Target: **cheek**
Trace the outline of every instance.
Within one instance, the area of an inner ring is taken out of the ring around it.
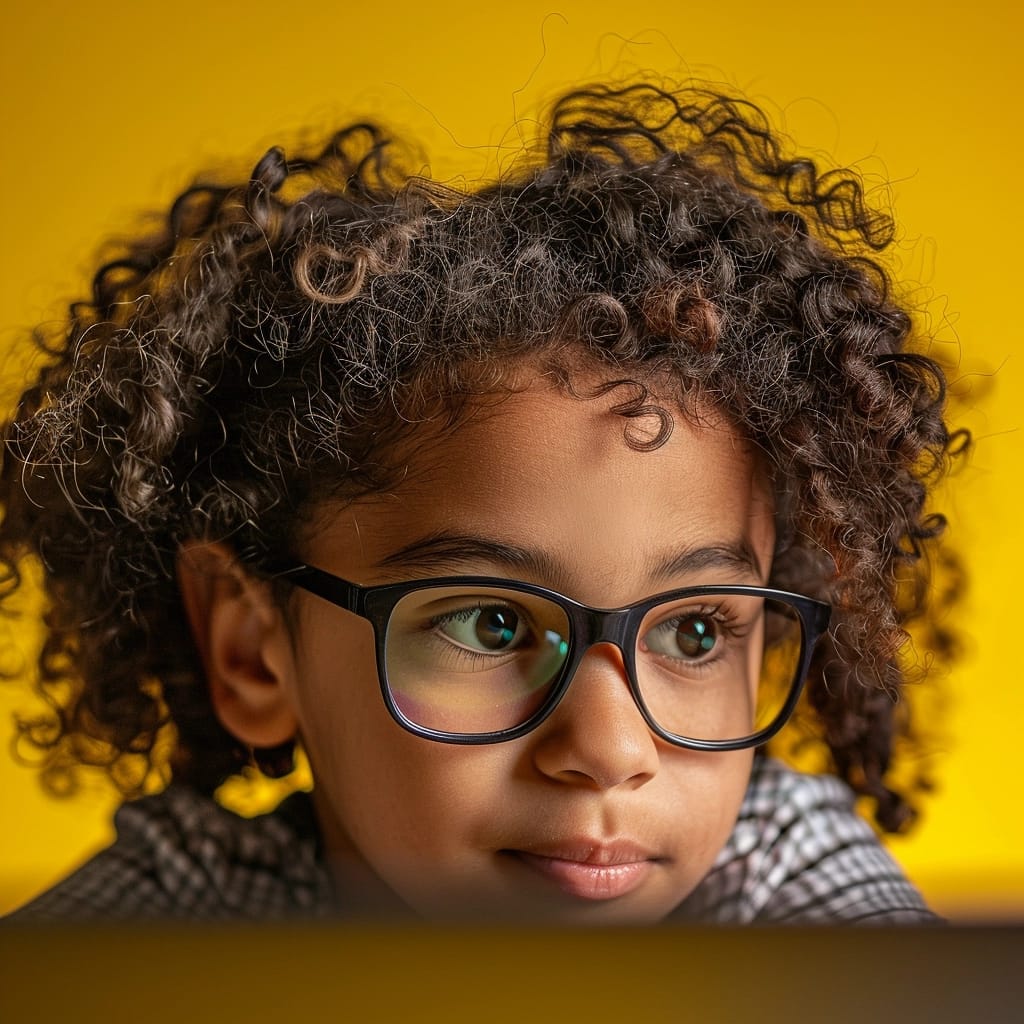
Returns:
[[[387,751],[392,722],[381,697],[376,668],[375,645],[372,625],[336,609],[314,605],[304,608],[295,638],[296,672],[290,696],[299,721],[302,740],[311,764],[319,797],[327,797],[333,807],[344,797],[344,790],[370,792],[389,759]],[[325,831],[330,832],[330,823],[325,823]]]
[[[728,752],[698,752],[680,751],[672,770],[671,788],[677,793],[673,804],[679,809],[674,825],[680,847],[688,850],[693,885],[700,880],[709,868],[733,829],[749,780],[753,759],[753,750]]]
[[[304,607],[294,641],[296,674],[292,682],[290,698],[299,715],[305,741],[323,746],[328,754],[348,746],[348,733],[358,735],[363,728],[374,725],[376,704],[386,713],[380,694],[377,678],[374,633],[370,623],[316,601],[312,608]],[[326,742],[330,736],[336,742]]]
[[[445,918],[465,907],[489,904],[493,880],[488,852],[509,780],[505,768],[498,759],[506,751],[440,744],[409,735],[388,717],[379,728],[347,735],[348,750],[328,755],[325,768],[316,769],[319,814],[338,883],[354,902],[387,907],[395,902],[428,919]]]
[[[346,846],[369,858],[412,854],[466,839],[477,821],[485,821],[506,775],[504,761],[512,753],[497,747],[463,747],[427,741],[408,733],[393,720],[385,706],[378,679],[372,626],[343,614],[344,624],[311,615],[303,624],[302,656],[298,658],[294,695],[304,744],[311,762],[322,809],[324,830],[331,835],[333,847]]]

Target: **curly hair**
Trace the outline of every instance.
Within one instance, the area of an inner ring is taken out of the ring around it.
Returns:
[[[925,506],[929,489],[961,442],[944,424],[944,371],[929,357],[876,254],[894,237],[891,217],[868,207],[859,177],[786,155],[763,114],[750,103],[696,88],[671,92],[641,83],[576,90],[557,100],[539,143],[496,181],[464,193],[408,173],[403,147],[370,122],[344,127],[317,156],[291,159],[275,147],[240,185],[196,184],[176,198],[159,233],[130,242],[95,274],[91,299],[75,303],[60,339],[40,339],[49,356],[4,429],[0,555],[8,573],[3,601],[17,591],[27,559],[42,563],[47,607],[37,686],[50,703],[48,716],[19,722],[22,735],[47,753],[43,777],[53,789],[68,788],[77,764],[104,765],[127,795],[162,770],[156,742],[168,720],[174,723],[173,775],[209,792],[250,757],[217,722],[177,595],[173,564],[183,541],[219,538],[257,568],[293,544],[305,516],[325,497],[354,497],[388,485],[393,446],[428,423],[443,431],[458,423],[471,396],[501,387],[505,367],[535,359],[571,378],[575,359],[606,366],[633,397],[620,403],[627,443],[640,448],[662,444],[672,423],[664,407],[659,436],[632,436],[628,418],[651,412],[651,380],[669,380],[681,409],[703,400],[721,408],[759,450],[777,489],[779,533],[770,583],[831,601],[834,625],[816,652],[805,697],[836,772],[872,801],[881,828],[899,830],[913,814],[911,798],[891,781],[894,744],[908,725],[900,707],[906,625],[924,611],[932,546],[945,522]]]

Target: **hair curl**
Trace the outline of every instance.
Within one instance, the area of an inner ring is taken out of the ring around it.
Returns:
[[[620,413],[661,418],[657,437],[625,435],[633,447],[655,447],[671,429],[671,416],[651,401],[650,380],[669,380],[684,405],[698,398],[720,406],[761,450],[779,495],[779,533],[771,582],[833,602],[833,628],[816,653],[807,693],[838,774],[873,800],[881,828],[901,828],[913,809],[889,778],[894,740],[907,723],[895,704],[905,680],[899,654],[908,621],[923,611],[931,546],[944,521],[924,508],[927,492],[959,443],[945,427],[943,370],[912,343],[912,320],[894,299],[889,275],[872,256],[893,238],[892,220],[867,206],[858,176],[785,156],[761,111],[748,103],[697,89],[673,92],[641,84],[576,90],[555,103],[543,143],[496,182],[464,194],[407,173],[401,148],[373,123],[347,126],[316,157],[292,159],[272,148],[243,185],[193,185],[175,201],[159,234],[134,241],[95,274],[91,299],[72,305],[67,329],[4,429],[0,554],[8,574],[3,599],[15,592],[26,555],[43,563],[48,606],[38,685],[54,714],[19,724],[26,738],[49,753],[45,776],[55,789],[67,785],[74,763],[104,764],[125,792],[137,791],[155,764],[154,746],[169,715],[176,729],[173,773],[210,791],[248,757],[216,721],[179,604],[173,566],[182,541],[195,537],[227,539],[254,566],[291,545],[304,515],[327,495],[355,496],[387,485],[390,448],[424,423],[455,424],[470,396],[500,384],[503,367],[538,358],[571,378],[572,359],[596,360],[633,388]]]

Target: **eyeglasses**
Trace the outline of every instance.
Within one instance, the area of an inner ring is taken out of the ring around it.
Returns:
[[[815,642],[828,626],[831,607],[814,599],[770,588],[736,585],[688,587],[659,594],[620,609],[596,609],[537,585],[487,576],[455,576],[364,587],[312,566],[287,560],[272,567],[281,578],[371,622],[375,632],[378,675],[384,702],[397,723],[417,736],[454,744],[484,744],[516,739],[533,730],[552,713],[566,693],[585,654],[594,644],[609,643],[620,649],[633,698],[651,730],[671,744],[698,750],[733,750],[760,745],[782,728],[798,701]]]

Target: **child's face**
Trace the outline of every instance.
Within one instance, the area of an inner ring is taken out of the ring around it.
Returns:
[[[570,922],[650,922],[669,914],[707,872],[735,823],[751,765],[752,752],[698,752],[671,746],[651,733],[630,695],[619,650],[605,643],[589,650],[560,706],[535,731],[517,740],[490,745],[447,745],[411,735],[391,720],[379,692],[371,624],[307,593],[296,593],[293,668],[285,683],[314,772],[316,803],[330,857],[349,902],[406,906],[425,916],[548,919]],[[710,411],[696,427],[676,412],[671,440],[654,452],[635,452],[623,440],[626,420],[608,410],[621,395],[582,401],[539,386],[494,406],[446,438],[425,444],[410,458],[408,475],[396,490],[323,515],[301,554],[306,561],[364,585],[450,574],[485,574],[535,582],[597,607],[619,607],[672,588],[709,583],[766,583],[774,540],[772,499],[747,445]],[[506,564],[496,555],[443,553],[442,557],[381,568],[383,561],[416,541],[448,535],[523,549],[533,554],[536,570]],[[694,548],[750,552],[754,564],[664,576],[652,568]]]

